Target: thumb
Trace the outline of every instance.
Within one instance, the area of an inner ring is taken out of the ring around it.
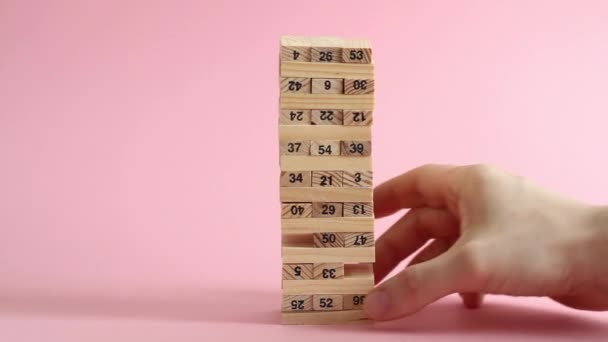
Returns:
[[[399,318],[417,312],[425,306],[447,295],[457,292],[461,287],[462,271],[453,254],[448,252],[430,260],[417,264],[408,267],[370,292],[366,298],[365,311],[369,318],[373,320],[389,320]]]

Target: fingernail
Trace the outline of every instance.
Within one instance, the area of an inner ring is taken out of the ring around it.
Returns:
[[[366,299],[366,303],[365,308],[366,314],[372,319],[381,319],[390,309],[391,302],[389,294],[384,290],[376,290],[368,295]]]

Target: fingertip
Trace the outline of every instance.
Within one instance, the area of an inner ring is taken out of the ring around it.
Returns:
[[[383,320],[391,309],[391,301],[390,294],[384,289],[376,289],[371,292],[367,297],[364,306],[364,310],[366,314],[370,319],[375,320]]]

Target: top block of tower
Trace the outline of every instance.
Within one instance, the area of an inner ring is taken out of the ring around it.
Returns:
[[[312,37],[290,36],[283,36],[281,39],[281,61],[324,63],[347,63],[372,64],[372,50],[370,42],[365,39],[347,39],[335,37]]]

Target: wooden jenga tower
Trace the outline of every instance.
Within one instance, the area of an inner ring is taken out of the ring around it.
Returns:
[[[282,238],[282,324],[330,324],[366,320],[362,309],[366,294],[374,286],[373,267],[375,260],[371,144],[374,101],[374,69],[370,42],[366,40],[329,37],[302,37],[286,36],[281,38],[280,61],[280,112],[279,125],[281,226]]]

